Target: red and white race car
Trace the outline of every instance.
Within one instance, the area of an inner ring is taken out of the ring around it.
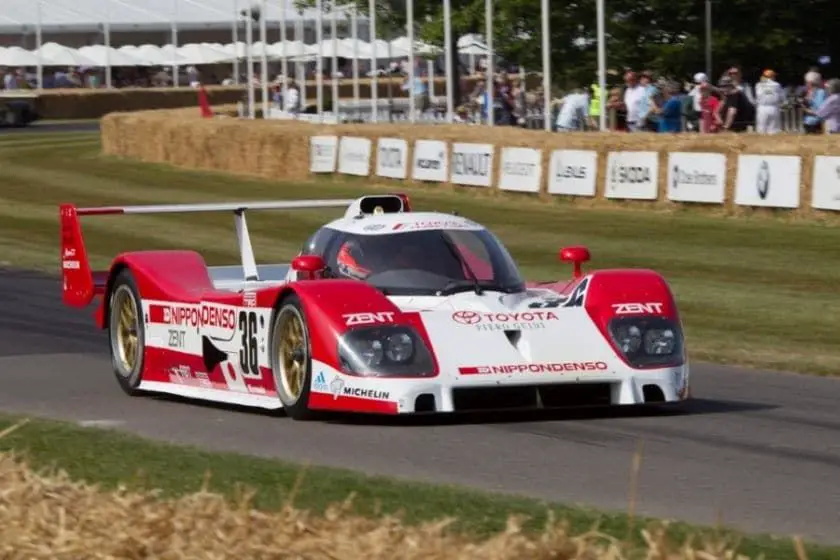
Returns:
[[[672,291],[659,273],[642,269],[612,269],[582,273],[581,264],[590,258],[586,247],[562,248],[559,258],[575,265],[571,280],[539,284],[526,282],[503,244],[485,227],[458,215],[412,211],[405,195],[370,195],[359,199],[92,208],[60,207],[63,296],[65,304],[82,308],[101,296],[96,318],[98,326],[108,331],[113,365],[119,385],[130,395],[155,392],[270,409],[283,409],[294,419],[306,419],[321,411],[403,414],[578,405],[625,405],[682,401],[689,397],[689,371],[682,328]],[[233,212],[239,241],[241,266],[208,266],[197,252],[185,250],[141,251],[118,254],[107,271],[90,270],[79,217],[164,212]],[[344,216],[317,229],[291,263],[256,265],[245,218],[245,210],[287,210],[346,207]]]

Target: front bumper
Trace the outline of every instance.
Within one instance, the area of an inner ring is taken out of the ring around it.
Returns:
[[[555,376],[548,374],[535,376],[523,375],[453,376],[442,375],[429,379],[361,378],[342,374],[313,360],[313,385],[311,389],[310,408],[326,410],[396,414],[443,413],[513,409],[549,409],[582,406],[613,406],[679,402],[688,399],[690,394],[689,367],[687,363],[682,366],[647,370],[626,370],[595,375]]]

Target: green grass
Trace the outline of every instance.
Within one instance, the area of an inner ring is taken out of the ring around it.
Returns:
[[[832,310],[838,306],[840,227],[771,217],[725,218],[687,211],[673,212],[628,209],[598,210],[536,201],[525,196],[492,197],[480,189],[460,189],[459,193],[435,186],[404,188],[419,209],[454,210],[485,224],[499,234],[530,279],[548,279],[569,276],[570,269],[555,259],[561,245],[584,244],[592,250],[594,267],[648,267],[660,271],[672,285],[681,307],[691,359],[831,375],[840,373],[840,353],[836,352],[840,315]],[[0,168],[3,174],[0,204],[0,261],[58,272],[57,203],[72,202],[82,205],[131,204],[255,199],[351,197],[388,187],[368,181],[329,179],[290,185],[213,173],[193,172],[102,157],[97,133],[7,135],[0,138]],[[145,248],[196,248],[212,263],[236,262],[235,236],[229,216],[209,214],[89,218],[83,224],[94,263],[103,267],[118,251]],[[309,233],[340,211],[254,212],[248,220],[259,260],[266,262],[291,259]]]
[[[601,513],[590,509],[572,508],[531,499],[486,493],[447,486],[405,482],[382,477],[372,477],[348,471],[318,467],[307,468],[278,461],[227,453],[210,453],[198,449],[154,442],[108,430],[85,428],[58,421],[34,420],[0,440],[0,451],[16,450],[36,469],[57,466],[67,471],[72,478],[98,484],[107,489],[124,482],[134,489],[160,489],[164,496],[178,496],[198,491],[210,472],[209,489],[233,497],[244,486],[257,491],[254,505],[261,509],[278,509],[292,496],[297,508],[321,512],[329,504],[345,500],[351,493],[355,493],[355,511],[363,515],[401,512],[407,524],[456,516],[454,530],[481,537],[504,529],[508,515],[523,515],[531,519],[525,527],[536,532],[543,527],[549,511],[569,521],[574,533],[586,531],[597,522],[604,532],[640,546],[639,529],[656,522],[643,518],[632,519],[627,515]],[[669,539],[676,544],[682,543],[688,535],[717,540],[724,539],[752,558],[762,553],[766,560],[795,558],[793,539],[764,536],[744,536],[724,528],[705,528],[675,522],[669,528]],[[808,545],[809,560],[840,558],[840,549]],[[0,415],[0,432],[21,419]]]

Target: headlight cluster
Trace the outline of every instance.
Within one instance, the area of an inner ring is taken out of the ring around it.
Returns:
[[[339,337],[338,348],[340,364],[345,371],[361,375],[376,376],[434,376],[434,364],[430,353],[424,342],[410,327],[397,326],[387,327],[365,327],[352,330]]]
[[[675,366],[684,363],[683,336],[680,326],[675,322],[667,318],[639,316],[613,319],[610,323],[609,330],[615,344],[630,364],[635,367],[653,366],[657,365],[666,366]]]

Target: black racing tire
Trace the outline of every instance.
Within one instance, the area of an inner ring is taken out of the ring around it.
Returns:
[[[311,340],[305,313],[298,296],[290,293],[280,301],[273,316],[270,333],[270,364],[279,399],[288,417],[298,421],[312,420],[318,417],[317,413],[309,408],[309,400],[312,377],[311,354]]]
[[[119,272],[114,280],[109,297],[109,311],[107,320],[109,344],[114,374],[121,389],[130,396],[138,396],[143,393],[138,389],[141,382],[145,356],[145,327],[143,317],[142,301],[133,275],[129,269],[124,269]]]

